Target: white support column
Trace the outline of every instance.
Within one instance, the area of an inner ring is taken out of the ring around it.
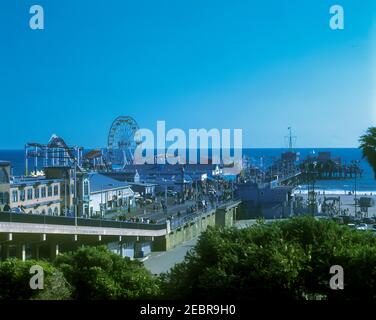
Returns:
[[[16,244],[16,255],[17,259],[21,259],[19,260],[24,261],[26,260],[26,245],[24,244]]]
[[[23,243],[21,248],[22,252],[22,258],[21,256],[22,260],[22,261],[26,261],[26,245],[24,244]]]
[[[51,259],[55,259],[59,254],[59,244],[56,243],[56,244],[51,243],[50,246],[50,257]]]

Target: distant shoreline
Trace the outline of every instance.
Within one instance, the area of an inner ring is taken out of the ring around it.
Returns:
[[[320,194],[323,195],[349,195],[353,195],[354,197],[355,193],[352,191],[344,190],[332,189],[334,190],[327,189],[315,188],[315,192]],[[376,196],[376,190],[369,190],[363,191],[357,191],[356,194],[362,196]],[[303,189],[298,187],[294,192],[295,196],[300,194],[304,195],[308,194],[308,190],[307,189]]]

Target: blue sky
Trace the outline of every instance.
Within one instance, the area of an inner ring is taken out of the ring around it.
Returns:
[[[1,112],[0,149],[19,149],[28,141],[46,142],[53,133],[60,135],[70,144],[91,147],[105,146],[109,128],[113,119],[119,115],[132,115],[141,127],[156,129],[156,120],[165,120],[168,128],[243,128],[243,145],[249,147],[286,147],[287,126],[291,126],[298,137],[295,147],[357,147],[357,139],[368,126],[375,124],[376,117],[375,78],[375,7],[372,0],[256,0],[239,1],[219,0],[123,0],[87,1],[3,0],[0,34],[0,108]],[[329,7],[334,4],[341,4],[345,11],[345,30],[334,31],[329,28]],[[34,4],[42,5],[45,12],[45,30],[30,30],[29,25],[29,7]]]

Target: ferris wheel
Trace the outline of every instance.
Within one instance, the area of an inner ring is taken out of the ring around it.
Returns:
[[[108,136],[108,152],[109,160],[112,165],[120,166],[122,167],[127,164],[132,164],[134,159],[133,155],[134,151],[137,146],[141,141],[138,137],[137,133],[139,129],[137,122],[130,116],[118,116],[113,122],[110,129]]]

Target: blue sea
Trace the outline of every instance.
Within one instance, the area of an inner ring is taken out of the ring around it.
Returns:
[[[299,148],[294,150],[299,153],[301,160],[312,154],[324,151],[327,152],[331,152],[332,157],[340,157],[343,163],[346,162],[348,163],[353,160],[359,160],[363,173],[362,177],[357,177],[356,188],[358,192],[369,193],[376,193],[376,181],[372,169],[366,161],[362,157],[361,150],[356,148],[319,148],[315,149]],[[249,157],[255,165],[265,168],[271,164],[273,160],[279,158],[282,152],[286,152],[286,149],[268,148],[258,148],[256,149],[243,149],[243,155]],[[316,186],[317,190],[322,190],[341,193],[351,191],[353,191],[355,186],[355,179],[348,179],[346,180],[333,180],[317,181]],[[14,175],[22,175],[24,172],[24,150],[0,150],[0,160],[6,160],[12,162],[13,172]],[[301,189],[305,189],[303,185]]]

